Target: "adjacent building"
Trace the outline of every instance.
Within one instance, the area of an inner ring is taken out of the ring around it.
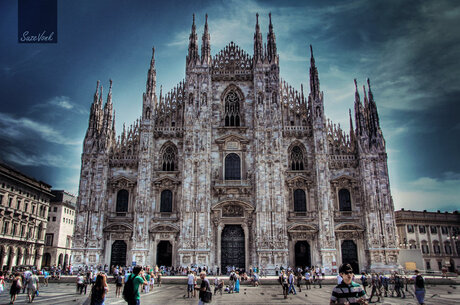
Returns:
[[[0,163],[0,265],[2,270],[11,270],[12,266],[25,265],[34,265],[40,268],[42,260],[45,234],[47,227],[47,219],[50,200],[53,196],[51,192],[51,186],[43,182],[30,177],[5,164]]]
[[[72,239],[75,222],[76,196],[62,190],[53,190],[52,193],[55,197],[51,199],[48,217],[48,227],[45,238],[45,248],[43,258],[43,266],[61,266],[62,268],[66,268],[70,262],[71,257]]]
[[[398,252],[393,203],[389,184],[386,147],[379,120],[376,102],[368,80],[361,92],[355,79],[354,99],[350,100],[350,108],[354,108],[354,119],[351,112],[343,114],[350,122],[349,133],[328,120],[324,111],[325,99],[320,87],[319,75],[312,49],[309,64],[306,59],[305,79],[309,84],[309,92],[291,86],[281,79],[278,50],[273,25],[270,15],[267,39],[263,40],[257,17],[255,24],[254,43],[251,55],[232,42],[211,57],[211,40],[206,16],[200,54],[194,17],[189,40],[188,53],[185,58],[185,79],[168,93],[157,92],[154,50],[150,61],[140,119],[116,137],[113,110],[111,81],[105,105],[102,88],[98,82],[90,112],[89,125],[84,139],[72,261],[74,265],[129,265],[133,264],[174,266],[196,264],[224,270],[228,266],[244,268],[257,265],[271,272],[278,266],[300,266],[321,265],[334,272],[342,262],[352,263],[355,271],[396,269]]]
[[[460,215],[458,211],[452,213],[442,212],[413,211],[401,209],[395,212],[397,230],[399,237],[399,245],[401,249],[419,249],[422,255],[424,265],[416,267],[430,271],[441,271],[442,267],[447,267],[451,271],[460,270],[460,242],[459,238],[460,230]]]

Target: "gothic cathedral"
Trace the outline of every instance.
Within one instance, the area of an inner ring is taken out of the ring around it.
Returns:
[[[98,83],[91,108],[88,129],[84,139],[78,200],[78,211],[72,259],[73,265],[131,265],[188,266],[195,264],[225,270],[227,266],[246,268],[258,266],[272,272],[278,266],[301,266],[322,265],[331,273],[343,262],[351,263],[356,272],[363,270],[386,270],[396,267],[397,255],[394,208],[390,191],[385,143],[380,126],[377,109],[369,83],[364,89],[362,103],[355,80],[354,124],[350,110],[350,131],[347,135],[340,127],[325,119],[323,95],[312,49],[309,70],[310,92],[304,96],[303,87],[298,91],[280,79],[279,57],[271,17],[265,46],[257,19],[252,57],[232,42],[212,58],[206,15],[200,55],[194,17],[189,41],[185,79],[167,94],[156,94],[156,77],[154,49],[148,72],[141,118],[116,137],[111,81],[107,99],[104,106],[102,87]]]

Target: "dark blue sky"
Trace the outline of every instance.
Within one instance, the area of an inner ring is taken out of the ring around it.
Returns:
[[[460,4],[453,1],[199,1],[192,2],[182,1],[158,2],[148,1],[62,1],[58,0],[58,44],[17,44],[17,1],[0,1],[0,100],[0,158],[21,170],[58,188],[77,193],[82,143],[88,122],[89,110],[97,80],[101,80],[107,94],[109,79],[113,79],[113,96],[118,135],[124,122],[129,125],[140,116],[152,45],[156,47],[157,83],[167,92],[184,78],[186,54],[192,14],[196,14],[198,34],[201,39],[205,12],[209,15],[212,55],[232,41],[252,55],[255,14],[259,13],[264,39],[268,30],[268,14],[271,10],[280,58],[281,77],[299,90],[301,82],[308,89],[309,44],[313,45],[328,117],[348,130],[348,108],[353,108],[355,77],[361,86],[369,76],[378,107],[389,158],[390,179],[396,208],[439,210],[454,210],[460,207],[460,163],[459,158],[460,118],[460,30]]]

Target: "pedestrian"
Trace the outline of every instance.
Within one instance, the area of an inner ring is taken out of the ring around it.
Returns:
[[[366,291],[368,284],[368,280],[365,272],[362,272],[361,275],[362,275],[361,278],[362,285],[366,293],[367,293],[367,289]]]
[[[357,304],[368,304],[366,298],[366,294],[363,288],[358,284],[352,281],[353,275],[353,270],[350,264],[342,264],[339,269],[339,273],[342,278],[342,283],[338,285],[333,289],[330,301],[330,304],[348,304],[352,305]]]
[[[76,288],[77,290],[77,294],[79,291],[80,295],[81,295],[83,291],[84,282],[84,278],[81,273],[77,277],[76,284],[77,288]]]
[[[234,291],[237,293],[239,293],[240,285],[240,279],[239,272],[237,271],[234,276],[235,276],[235,287]]]
[[[29,303],[31,303],[33,302],[39,288],[39,280],[38,276],[34,273],[30,275],[29,275],[27,283],[27,288]]]
[[[0,294],[2,294],[4,290],[5,284],[5,280],[3,279],[5,279],[2,271],[0,271]]]
[[[307,271],[305,273],[306,289],[309,290],[311,289],[311,286],[310,273],[307,267]]]
[[[142,285],[148,284],[143,274],[143,271],[141,266],[136,265],[132,270],[132,274],[129,275],[128,279],[125,283],[125,287],[123,291],[123,296],[128,305],[140,305],[140,299],[139,286]]]
[[[20,292],[22,287],[21,277],[19,273],[15,273],[10,289],[11,301],[9,302],[13,305],[16,300],[17,296]]]
[[[369,299],[369,303],[372,303],[372,299],[375,294],[378,298],[377,302],[380,302],[381,295],[378,282],[379,280],[375,273],[372,273],[371,280],[371,295]]]
[[[105,297],[108,291],[108,287],[105,274],[101,273],[100,273],[96,276],[96,280],[91,290],[91,305],[104,305]]]
[[[279,280],[282,286],[283,290],[284,299],[288,299],[287,298],[289,287],[288,278],[285,272],[285,270],[281,270],[280,279],[281,280]]]
[[[289,286],[288,290],[288,294],[292,292],[295,296],[296,294],[295,285],[295,278],[293,273],[294,272],[289,270],[288,273],[288,282]]]
[[[425,285],[425,281],[421,274],[420,275],[419,270],[415,270],[415,275],[413,278],[414,281],[415,295],[419,304],[425,304],[424,301],[425,296],[426,292]]]
[[[119,298],[121,294],[123,285],[123,277],[120,272],[117,272],[116,279],[115,278],[116,285],[116,289],[115,293],[117,298]],[[116,270],[118,270],[117,268]]]
[[[187,294],[187,298],[190,298],[191,293],[193,298],[194,284],[195,278],[192,271],[190,269],[189,272],[188,277]]]
[[[224,284],[224,280],[221,280],[216,276],[214,280],[214,287],[215,285],[214,291],[214,295],[216,295],[216,292],[219,291],[222,296]]]
[[[198,288],[199,290],[199,300],[198,305],[203,305],[203,304],[211,302],[212,296],[212,294],[209,281],[206,277],[206,273],[207,272],[204,271],[200,272],[200,277],[202,281],[200,287]]]

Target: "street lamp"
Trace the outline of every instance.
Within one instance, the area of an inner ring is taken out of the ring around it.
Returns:
[[[399,244],[400,247],[403,247],[403,245],[406,250],[407,248],[407,244],[408,246],[407,239],[408,238],[404,238],[402,243]]]

